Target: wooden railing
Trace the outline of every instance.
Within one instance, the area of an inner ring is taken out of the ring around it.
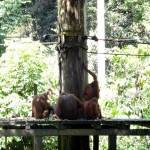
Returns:
[[[68,136],[66,135],[77,136],[92,136],[94,137],[93,150],[98,150],[99,144],[99,136],[108,136],[108,144],[109,150],[116,150],[117,145],[116,140],[118,135],[123,136],[150,136],[150,119],[111,119],[89,120],[64,120],[60,121],[50,120],[37,120],[29,118],[20,119],[16,118],[14,119],[0,119],[0,126],[2,127],[0,131],[0,136],[7,136],[5,137],[12,136],[30,136],[34,137],[34,147],[39,150],[43,149],[42,148],[42,140],[41,140],[43,136],[59,136],[63,135]],[[140,127],[138,128],[131,128],[131,125],[138,126]]]

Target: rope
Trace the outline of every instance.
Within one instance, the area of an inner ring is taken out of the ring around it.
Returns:
[[[59,63],[58,61],[59,67],[59,92],[61,95],[62,91],[62,60],[61,60],[63,56],[62,55],[63,52],[60,50],[59,45],[60,44],[57,44],[56,49],[58,52],[58,59]]]

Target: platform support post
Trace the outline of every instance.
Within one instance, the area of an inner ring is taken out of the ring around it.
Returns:
[[[42,150],[42,136],[34,136],[33,150]]]
[[[108,147],[109,145],[108,150],[116,150],[116,148],[117,136],[115,135],[109,135],[108,138]]]
[[[93,150],[99,150],[99,136],[93,136]]]

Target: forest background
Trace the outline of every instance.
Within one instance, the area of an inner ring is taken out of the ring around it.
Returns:
[[[57,40],[56,36],[58,32],[57,11],[57,0],[47,0],[43,1],[37,0],[1,0],[0,3],[0,84],[0,118],[27,117],[31,116],[31,104],[34,88],[34,84],[38,84],[38,93],[43,93],[51,86],[56,94],[57,95],[52,95],[51,102],[53,104],[55,103],[57,98],[59,85],[58,84],[58,65],[56,46]],[[104,116],[112,118],[144,118],[146,119],[150,117],[150,104],[149,100],[150,92],[150,31],[150,0],[105,0],[105,39],[112,39],[104,41],[106,46],[105,51],[106,74],[105,93],[104,97],[100,101],[100,105]],[[149,137],[125,137],[119,136],[117,142],[117,149],[146,150],[150,147],[150,141]],[[97,0],[87,0],[87,26],[88,36],[94,36],[97,32]],[[96,42],[88,40],[88,61],[90,69],[97,73],[98,63],[97,59],[99,55]],[[30,149],[30,142],[25,138],[12,137],[7,139],[7,147],[12,147],[26,149]],[[57,145],[56,144],[57,139],[54,137],[44,138],[45,149],[56,149]],[[102,137],[100,140],[100,145],[102,150],[107,149],[107,137]],[[4,137],[0,137],[0,148],[6,149],[6,145]],[[45,36],[46,34],[50,34],[50,36]]]

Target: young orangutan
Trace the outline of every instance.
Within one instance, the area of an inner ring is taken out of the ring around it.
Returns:
[[[88,72],[86,73],[88,73],[92,76],[94,81],[86,85],[83,91],[83,97],[85,101],[89,100],[95,97],[95,98],[99,99],[99,91],[100,93],[99,84],[97,78],[97,77],[92,71],[88,70],[86,66],[84,64],[83,66],[84,70]]]
[[[63,93],[59,96],[56,106],[54,108],[54,114],[56,114],[59,119],[65,119],[74,120],[79,119],[84,117],[83,103],[73,94]]]
[[[100,118],[98,119],[102,118],[102,116],[99,104],[98,103],[100,89],[99,88],[99,84],[97,78],[97,77],[92,71],[88,70],[86,66],[83,63],[83,66],[84,70],[92,76],[94,81],[86,85],[83,91],[83,97],[85,101],[84,104],[84,113],[85,119],[95,119]]]
[[[84,113],[85,119],[98,119],[102,118],[102,116],[100,108],[98,103],[98,99],[97,98],[93,98],[89,100],[84,102]]]
[[[51,112],[53,112],[53,107],[49,105],[51,104],[48,103],[48,100],[52,92],[51,88],[50,90],[49,88],[47,92],[40,95],[36,95],[33,97],[32,106],[32,116],[36,118],[37,119],[42,119],[48,117]]]

